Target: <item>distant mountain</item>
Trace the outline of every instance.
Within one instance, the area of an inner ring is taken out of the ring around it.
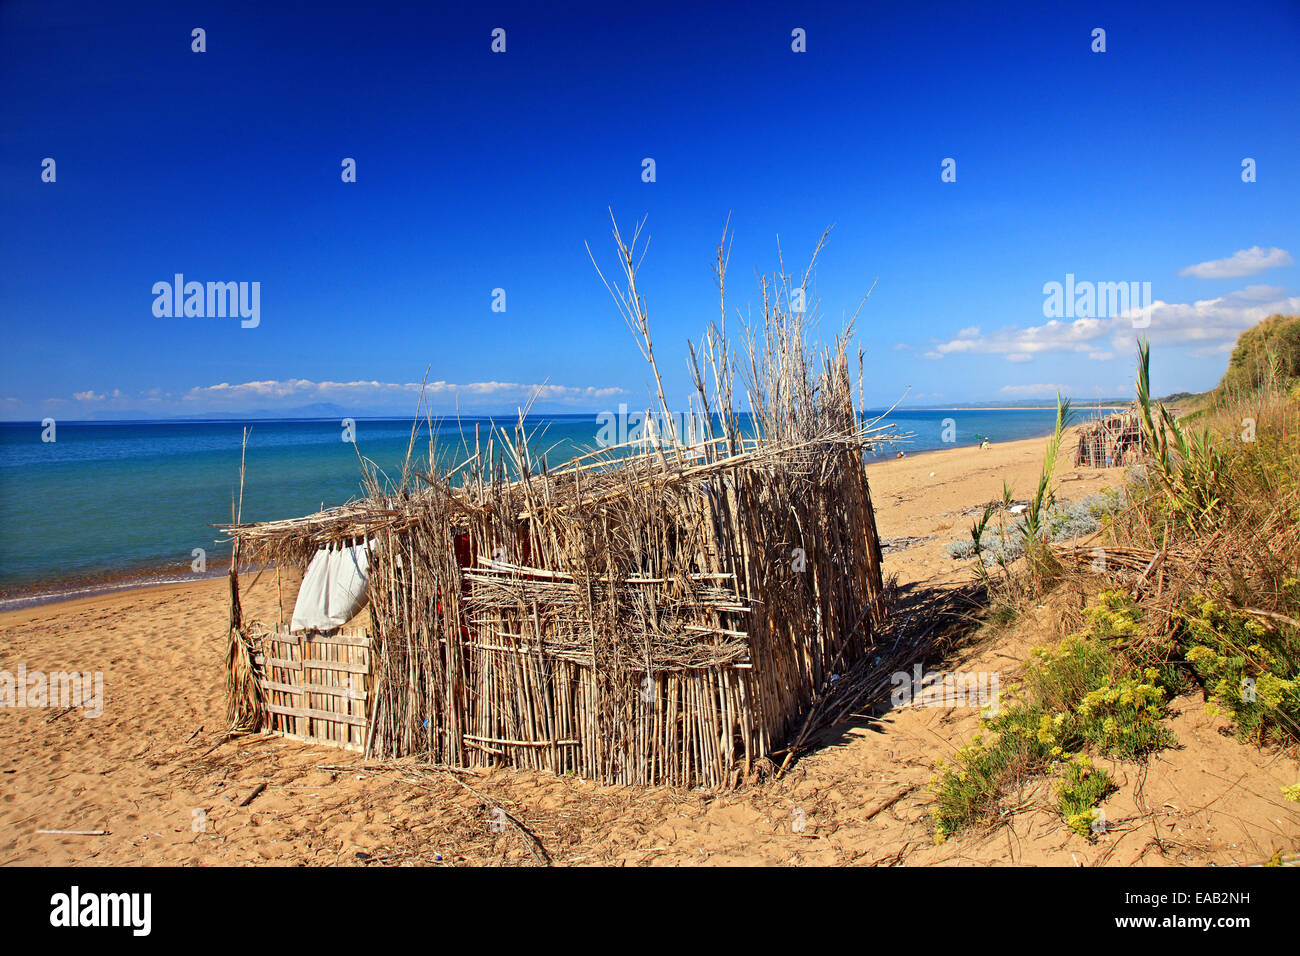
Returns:
[[[141,420],[164,421],[229,420],[306,418],[340,419],[346,417],[358,418],[382,416],[386,413],[345,408],[333,403],[313,403],[282,409],[255,409],[243,411],[215,410],[200,414],[180,415],[159,415],[156,411],[138,410],[105,410],[85,414],[80,420],[99,421],[124,421]]]
[[[256,409],[240,412],[220,413],[220,418],[249,419],[317,418],[340,419],[346,417],[375,417],[373,412],[355,409],[348,409],[334,403],[313,403],[281,409]],[[215,417],[207,414],[207,416],[181,416],[186,419]]]

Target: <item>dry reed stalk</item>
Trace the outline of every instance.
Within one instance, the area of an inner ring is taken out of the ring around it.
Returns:
[[[261,728],[264,717],[260,672],[254,661],[254,648],[244,625],[239,590],[238,569],[240,546],[237,539],[232,546],[231,562],[228,577],[230,598],[226,670],[227,719],[230,730],[251,732]],[[239,493],[238,502],[232,509],[232,520],[237,524],[241,521],[248,431],[245,427],[242,439]]]

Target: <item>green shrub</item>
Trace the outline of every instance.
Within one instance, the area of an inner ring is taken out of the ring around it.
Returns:
[[[1188,601],[1175,617],[1179,625],[1178,636],[1186,657],[1204,683],[1208,699],[1231,713],[1240,737],[1260,742],[1300,738],[1300,647],[1295,629],[1285,625],[1276,626],[1209,598],[1201,598]]]
[[[1004,732],[995,731],[989,739],[978,734],[971,743],[959,749],[951,766],[941,760],[936,768],[937,774],[929,788],[936,798],[930,812],[936,829],[936,842],[941,842],[949,836],[969,826],[990,821],[996,816],[1002,796],[1016,780],[1042,773],[1047,760],[1047,748],[1017,725],[1024,717],[1023,711],[997,718]]]
[[[1144,672],[1144,680],[1126,676],[1114,685],[1101,688],[1088,694],[1080,704],[1076,712],[1079,733],[1095,751],[1116,757],[1134,759],[1175,744],[1177,739],[1162,722],[1166,712],[1165,689],[1155,684],[1160,672],[1151,667]]]
[[[1079,755],[1064,766],[1061,779],[1057,785],[1058,808],[1070,829],[1085,837],[1091,837],[1093,824],[1096,819],[1100,802],[1117,788],[1111,776],[1103,769],[1094,767],[1087,755]]]
[[[1241,334],[1229,358],[1228,367],[1215,393],[1215,398],[1225,398],[1235,393],[1252,393],[1262,388],[1273,386],[1286,387],[1300,375],[1300,316],[1274,314]]]
[[[1104,592],[1088,615],[1088,632],[1068,637],[1052,648],[1036,648],[1027,664],[1017,698],[988,723],[989,732],[959,750],[951,766],[941,762],[929,788],[935,798],[931,811],[938,842],[966,827],[995,820],[1003,796],[1024,779],[1061,770],[1058,805],[1068,825],[1086,835],[1090,832],[1093,808],[1114,786],[1107,774],[1090,766],[1085,751],[1131,760],[1177,743],[1163,721],[1166,715],[1166,686],[1157,667],[1139,667],[1119,644],[1140,632],[1141,612],[1120,592]]]

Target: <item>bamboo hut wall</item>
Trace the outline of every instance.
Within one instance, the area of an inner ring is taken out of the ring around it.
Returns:
[[[621,496],[562,512],[539,509],[525,522],[516,516],[547,496],[545,481],[494,490],[492,506],[467,515],[450,489],[439,489],[414,507],[400,530],[379,534],[371,581],[376,670],[373,752],[383,758],[417,754],[457,767],[502,764],[584,775],[614,783],[718,786],[732,783],[778,748],[819,689],[868,647],[882,590],[879,549],[860,449],[828,443],[788,459],[714,470],[703,479],[648,488],[629,478]]]

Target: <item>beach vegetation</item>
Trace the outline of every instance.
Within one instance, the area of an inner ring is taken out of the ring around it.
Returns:
[[[1083,837],[1090,837],[1094,831],[1099,814],[1099,806],[1103,799],[1117,789],[1113,779],[1106,770],[1095,767],[1090,758],[1084,754],[1080,754],[1064,765],[1057,787],[1057,807],[1069,828]]]
[[[1085,628],[1054,645],[1036,648],[1025,666],[1022,680],[987,725],[987,731],[959,750],[951,764],[940,763],[929,789],[935,799],[930,812],[939,842],[968,827],[995,823],[1011,795],[1036,778],[1056,777],[1056,806],[1066,825],[1087,837],[1099,802],[1115,788],[1109,774],[1093,766],[1095,756],[1134,761],[1178,743],[1166,720],[1170,690],[1160,669],[1146,665],[1141,652],[1128,641],[1142,631],[1142,611],[1119,592],[1104,592],[1087,612]]]
[[[1004,517],[1010,510],[1004,503],[995,501],[988,504],[983,514],[974,524],[969,536],[954,540],[947,545],[947,554],[954,559],[969,559],[980,556],[986,568],[1001,567],[1003,557],[1009,562],[1024,555],[1027,529],[1023,518],[990,530],[989,525],[994,514]],[[1056,502],[1047,513],[1042,534],[1044,540],[1055,543],[1086,537],[1099,531],[1108,517],[1123,506],[1123,495],[1116,492],[1085,496],[1077,502]]]
[[[1297,393],[1296,334],[1300,320],[1274,317],[1241,339],[1223,381],[1195,416],[1180,416],[1150,394],[1150,347],[1139,342],[1136,390],[1146,461],[1128,470],[1122,486],[1071,506],[1057,506],[1051,491],[1057,435],[1049,443],[1038,488],[1022,522],[1008,523],[1010,491],[983,511],[968,540],[951,544],[950,555],[974,558],[993,610],[1029,596],[1053,601],[1068,636],[1031,654],[1012,702],[988,723],[988,732],[960,750],[951,766],[941,764],[931,784],[936,839],[944,839],[968,826],[997,822],[1010,796],[1035,777],[1055,776],[1056,807],[1068,828],[1089,837],[1102,802],[1115,784],[1095,759],[1140,760],[1177,742],[1167,719],[1171,699],[1200,690],[1210,708],[1231,720],[1239,739],[1300,752],[1300,409]],[[1056,542],[1091,533],[1083,548]]]
[[[1146,639],[1149,648],[1201,686],[1209,703],[1231,717],[1239,737],[1261,744],[1300,745],[1300,503],[1300,406],[1292,394],[1298,369],[1300,317],[1274,316],[1242,335],[1212,403],[1189,424],[1149,397],[1149,347],[1139,342],[1137,393],[1151,454],[1146,469],[1132,476],[1127,489],[1129,504],[1109,527],[1106,546],[1147,549],[1161,569],[1128,585],[1159,624]]]
[[[1210,598],[1192,598],[1175,612],[1179,644],[1205,689],[1208,700],[1230,714],[1239,737],[1259,743],[1300,738],[1300,644],[1295,627],[1272,627],[1257,617]]]
[[[1274,391],[1286,392],[1300,384],[1300,315],[1274,314],[1241,334],[1230,356],[1227,369],[1212,397],[1216,403],[1229,403],[1236,398],[1247,397],[1263,392]]]

